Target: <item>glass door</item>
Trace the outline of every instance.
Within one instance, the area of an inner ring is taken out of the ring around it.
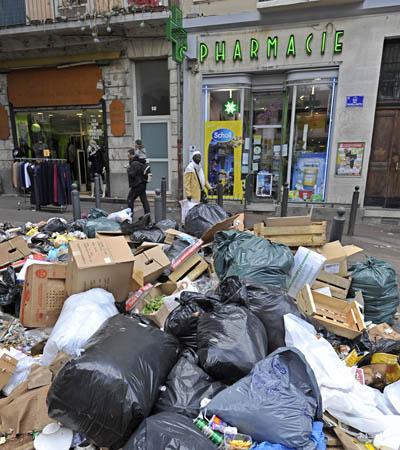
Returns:
[[[254,175],[254,187],[253,198],[261,200],[272,199],[277,200],[279,196],[280,178],[282,163],[282,157],[287,156],[287,145],[282,145],[283,92],[253,92],[253,130],[251,160],[251,170]]]

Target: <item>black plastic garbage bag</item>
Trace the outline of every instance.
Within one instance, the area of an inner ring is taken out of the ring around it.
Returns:
[[[136,244],[142,244],[143,242],[160,243],[164,242],[165,236],[164,231],[160,228],[156,226],[151,227],[134,231],[131,236],[131,241]]]
[[[218,301],[216,297],[212,296],[207,296],[200,293],[183,291],[178,301],[181,304],[171,312],[167,318],[164,326],[164,330],[176,337],[184,348],[189,348],[193,350],[197,350],[197,328],[199,317],[207,312],[212,311],[215,305]]]
[[[164,412],[147,418],[138,429],[131,437],[123,450],[215,450],[216,448],[206,436],[194,425],[192,420],[185,416],[173,413]]]
[[[145,214],[145,215],[141,217],[136,221],[134,223],[128,222],[130,221],[125,221],[121,223],[121,232],[125,235],[130,235],[135,231],[147,228],[151,226],[151,215],[149,214]]]
[[[230,276],[236,276],[251,279],[260,284],[276,286],[286,289],[289,277],[289,273],[293,264],[293,256],[290,249],[285,245],[272,242],[260,237],[255,236],[245,232],[229,231],[217,232],[214,239],[216,244],[214,247],[214,265],[217,274],[221,281]]]
[[[43,233],[51,234],[56,232],[61,233],[61,234],[66,232],[67,228],[67,223],[65,219],[59,218],[50,218],[47,223],[40,231]]]
[[[2,280],[0,280],[0,305],[3,311],[12,314],[19,315],[19,311],[21,298],[21,286],[17,284],[16,274],[14,269],[10,266],[2,273]]]
[[[68,227],[69,231],[73,232],[76,231],[84,232],[87,221],[87,219],[77,219],[77,220],[69,224]]]
[[[178,229],[178,225],[176,221],[169,219],[165,219],[156,223],[155,225],[164,231],[168,230],[169,229]]]
[[[218,205],[214,204],[209,204],[199,203],[199,204],[191,208],[188,213],[185,219],[185,223],[184,227],[186,233],[199,238],[214,225],[219,222],[229,217],[229,214],[222,208]]]
[[[235,277],[228,277],[220,284],[219,293],[221,297],[221,301],[225,303],[232,302],[242,304],[252,311],[262,322],[268,337],[268,352],[271,353],[278,348],[285,346],[285,327],[283,318],[285,314],[293,314],[301,318],[302,316],[293,298],[280,288],[273,286],[263,286],[252,281]]]
[[[159,394],[159,389],[164,383],[178,356],[178,343],[173,337],[153,327],[142,325],[137,320],[121,315],[116,315],[105,322],[89,341],[83,354],[78,358],[69,362],[60,370],[52,384],[47,397],[48,411],[50,417],[60,422],[65,426],[83,434],[97,446],[118,449],[123,446],[136,428],[150,413]]]
[[[198,348],[197,352],[201,366],[210,376],[227,384],[232,384],[249,373],[256,363],[264,358],[268,353],[268,340],[263,324],[253,313],[245,308],[234,305],[224,305],[219,308],[215,308],[213,312],[202,315],[198,320],[197,335]]]
[[[322,415],[321,397],[316,379],[313,372],[301,352],[294,348],[283,347],[255,365],[250,374],[233,385],[216,395],[207,406],[207,415],[215,414],[229,424],[233,424],[243,433],[250,435],[255,440],[261,442],[266,441],[296,449],[310,450],[316,448],[311,439],[312,426],[314,419],[321,419]]]
[[[95,238],[96,232],[105,231],[120,231],[120,225],[118,222],[108,219],[104,217],[100,217],[100,218],[88,220],[84,229],[84,233],[90,238]]]
[[[357,263],[350,268],[352,280],[349,297],[355,296],[355,291],[361,290],[364,298],[364,306],[365,320],[379,324],[385,322],[392,325],[394,316],[400,303],[399,292],[396,273],[393,267],[387,262],[372,257],[368,257],[366,262]]]
[[[88,219],[90,220],[102,218],[106,218],[108,217],[108,213],[105,211],[101,209],[97,208],[91,208],[88,214]]]
[[[177,363],[171,371],[166,381],[165,385],[161,390],[160,396],[155,406],[154,411],[156,413],[167,411],[185,415],[194,419],[197,417],[200,411],[200,403],[202,399],[207,398],[211,399],[219,392],[226,388],[226,385],[220,382],[212,380],[212,378],[198,366],[198,359],[196,355],[189,351],[185,351],[181,356]]]

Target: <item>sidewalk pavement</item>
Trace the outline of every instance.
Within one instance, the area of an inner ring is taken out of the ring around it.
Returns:
[[[366,224],[356,224],[355,236],[351,237],[344,235],[343,240],[344,244],[352,243],[364,249],[364,253],[356,255],[350,261],[364,260],[365,255],[372,256],[389,261],[395,268],[400,277],[400,227],[389,224],[370,225]],[[47,220],[52,217],[62,217],[69,221],[72,220],[72,207],[68,205],[67,212],[61,212],[57,210],[48,211],[46,210],[36,211],[32,211],[30,204],[24,206],[22,197],[0,196],[0,222],[8,222],[16,226],[20,226],[28,221],[35,222],[42,220]],[[125,208],[125,205],[119,204],[102,202],[101,208],[108,212],[114,212]],[[94,202],[81,201],[82,214],[86,214],[91,208],[95,206]],[[168,217],[179,221],[180,213],[179,209],[172,209],[168,208]],[[143,213],[141,206],[138,202],[135,210],[135,216],[140,217]]]

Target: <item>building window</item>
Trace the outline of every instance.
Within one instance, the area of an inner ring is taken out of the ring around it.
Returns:
[[[151,60],[149,61],[141,61],[135,63],[136,69],[137,107],[139,116],[149,116],[170,115],[169,84],[168,60]]]
[[[383,53],[379,86],[378,95],[378,103],[400,104],[400,40],[391,40],[385,42]]]

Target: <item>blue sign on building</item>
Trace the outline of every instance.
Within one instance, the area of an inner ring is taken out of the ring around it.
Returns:
[[[363,107],[364,105],[364,96],[347,96],[346,99],[346,107]]]

